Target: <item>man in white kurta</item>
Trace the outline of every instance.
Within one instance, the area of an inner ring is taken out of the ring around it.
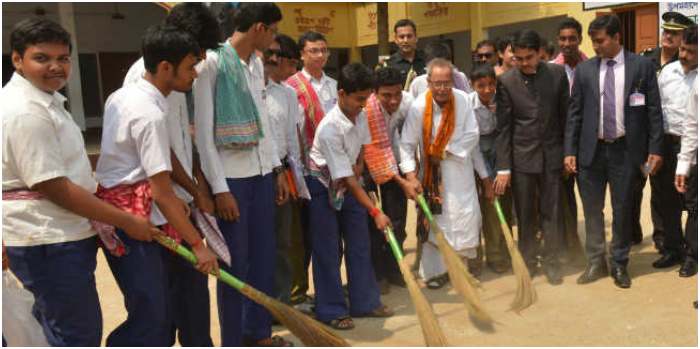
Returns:
[[[478,145],[479,135],[477,122],[466,94],[452,87],[452,68],[449,62],[442,60],[429,64],[428,77],[433,106],[431,142],[437,132],[441,121],[442,111],[436,98],[441,95],[452,93],[454,97],[455,119],[455,128],[445,149],[446,155],[440,163],[442,181],[440,197],[442,198],[442,214],[435,215],[438,226],[442,229],[450,245],[460,254],[468,258],[476,258],[481,226],[481,220],[475,176],[467,175],[476,171],[484,181],[490,182]],[[411,106],[403,128],[400,146],[401,161],[400,166],[402,172],[410,179],[416,179],[417,165],[414,155],[417,149],[421,149],[421,159],[428,159],[423,150],[422,130],[427,91],[418,96]],[[424,280],[428,281],[445,273],[446,269],[436,243],[434,234],[430,234],[428,242],[424,247],[419,273]],[[425,174],[420,170],[420,178]]]

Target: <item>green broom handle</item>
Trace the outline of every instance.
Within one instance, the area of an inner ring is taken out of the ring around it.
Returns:
[[[404,258],[403,254],[399,246],[392,229],[390,226],[387,226],[384,231],[385,239],[389,244],[391,248],[393,254],[396,260],[399,262]],[[374,201],[378,201],[375,194],[370,194],[370,198]],[[381,213],[383,211],[380,209]]]
[[[417,197],[417,201],[428,219],[431,223],[435,220],[427,204],[423,195],[419,194]]]
[[[197,258],[189,249],[179,244],[171,238],[164,235],[157,235],[154,239],[160,244],[172,251],[175,252],[183,258],[194,265],[197,263]],[[223,270],[219,269],[219,274],[218,275],[211,273],[223,282],[236,289],[240,290],[247,285],[244,282]]]
[[[507,224],[506,220],[499,202],[497,198],[495,198],[494,201],[494,206],[495,206],[498,217],[501,224]]]

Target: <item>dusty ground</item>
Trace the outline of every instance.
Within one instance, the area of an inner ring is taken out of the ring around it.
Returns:
[[[615,287],[610,277],[585,286],[576,285],[575,279],[585,266],[579,263],[565,267],[564,284],[552,287],[540,273],[534,280],[539,301],[519,315],[508,311],[515,289],[513,274],[496,275],[485,269],[481,278],[483,287],[480,295],[486,308],[498,323],[492,331],[479,330],[470,320],[460,297],[449,285],[440,290],[422,289],[431,303],[450,344],[456,346],[698,346],[697,311],[690,305],[697,297],[697,276],[689,279],[678,278],[677,267],[663,270],[652,269],[651,264],[657,257],[650,237],[652,229],[648,204],[649,192],[647,186],[642,214],[642,222],[645,238],[642,244],[633,248],[629,269],[632,280],[632,288],[625,290]],[[352,346],[422,346],[424,342],[407,290],[393,287],[391,293],[383,298],[384,303],[394,308],[396,315],[388,319],[355,319],[356,330],[339,332]],[[96,275],[104,319],[104,337],[126,318],[122,297],[104,259],[100,253]],[[215,304],[215,289],[213,279],[210,285],[212,304],[212,338],[216,346],[220,343],[220,332]],[[412,262],[415,257],[415,238],[411,238],[414,227],[409,227],[409,238],[406,244],[408,260]],[[282,327],[275,327],[274,332],[301,345],[298,340]],[[610,229],[610,207],[609,202],[606,208],[606,229]],[[579,235],[583,236],[583,216],[579,209]]]

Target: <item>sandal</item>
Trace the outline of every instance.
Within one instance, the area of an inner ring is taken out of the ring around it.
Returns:
[[[337,330],[350,330],[355,328],[355,326],[353,320],[350,316],[343,316],[332,320],[328,322],[326,322],[327,325]]]
[[[286,340],[280,336],[275,335],[270,338],[263,339],[256,341],[245,341],[245,346],[254,347],[294,347],[294,343]]]
[[[426,287],[430,289],[439,289],[443,287],[449,280],[449,278],[447,274],[443,274],[438,276],[437,276],[430,279],[426,281]]]
[[[391,310],[388,306],[384,305],[380,305],[379,307],[367,313],[359,315],[355,315],[355,317],[360,317],[381,318],[385,318],[393,316],[394,314],[393,310]]]

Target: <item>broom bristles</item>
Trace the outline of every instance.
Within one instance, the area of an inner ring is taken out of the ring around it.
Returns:
[[[423,334],[426,346],[435,347],[449,345],[445,336],[434,314],[430,305],[421,291],[420,288],[415,280],[405,259],[401,259],[398,264],[405,281],[410,296],[413,302]]]
[[[264,307],[306,346],[331,347],[346,347],[350,346],[345,340],[332,332],[324,325],[293,308],[275,299],[270,297],[256,289],[246,285],[239,291],[250,299]]]
[[[511,257],[512,268],[516,281],[517,288],[515,297],[511,304],[511,308],[510,309],[518,313],[536,302],[537,298],[536,292],[532,284],[531,276],[522,256],[509,233],[510,230],[507,224],[501,223],[501,228],[506,241],[507,248]]]
[[[482,323],[489,324],[493,323],[493,319],[485,310],[470,278],[474,279],[466,268],[460,256],[454,250],[444,236],[442,232],[436,224],[432,224],[435,231],[435,234],[439,249],[445,262],[453,287],[463,296],[465,305],[469,313]]]

